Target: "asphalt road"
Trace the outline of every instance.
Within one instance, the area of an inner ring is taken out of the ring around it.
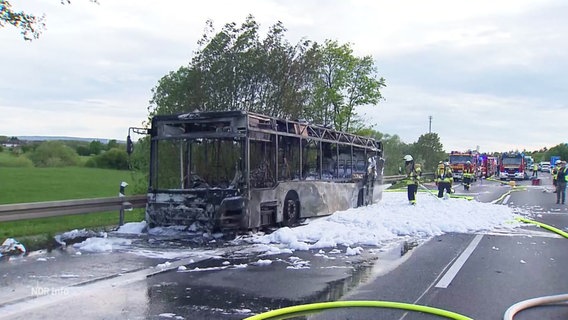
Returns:
[[[568,240],[546,230],[528,224],[525,228],[531,233],[478,235],[448,234],[434,238],[413,250],[409,259],[387,275],[379,277],[359,287],[341,300],[370,300],[393,301],[433,307],[458,313],[474,319],[502,319],[506,310],[515,303],[534,298],[568,293],[568,279],[566,271],[568,260]],[[566,231],[568,230],[568,207],[555,204],[556,194],[552,192],[550,175],[543,173],[541,185],[535,187],[526,181],[516,184],[520,186],[501,199],[501,204],[524,209],[531,213],[530,218]],[[433,315],[397,309],[354,308],[329,311],[311,316],[311,319],[441,319]],[[537,307],[520,312],[515,316],[515,320],[534,319],[568,319],[568,309],[566,305]],[[495,191],[509,186],[491,186],[491,182],[485,181],[472,187],[471,191],[488,201],[497,195]],[[452,268],[468,249],[472,251],[461,267],[455,271],[450,281],[446,278]]]
[[[411,243],[397,243],[387,249],[365,250],[371,254],[360,256],[343,256],[336,259],[325,258],[315,252],[299,252],[272,257],[270,265],[249,265],[260,257],[236,254],[243,246],[196,250],[169,259],[131,254],[136,242],[121,252],[75,255],[72,249],[37,254],[0,263],[0,319],[242,319],[253,314],[288,306],[315,302],[345,300],[368,300],[391,301],[434,307],[459,313],[474,319],[501,319],[509,306],[526,299],[568,292],[566,269],[568,261],[567,239],[533,225],[528,225],[514,234],[447,234],[434,238],[416,247]],[[529,181],[521,182],[521,187],[513,189],[508,185],[485,180],[474,184],[468,193],[479,201],[500,203],[529,212],[531,218],[566,231],[568,227],[568,207],[556,204],[549,175],[541,174],[541,186],[532,186]],[[441,319],[433,315],[394,309],[353,308],[334,310],[308,316],[309,319]],[[568,319],[568,306],[541,307],[521,312],[514,319]],[[181,265],[216,272],[174,272]],[[227,265],[234,266],[249,264],[247,268],[223,268]],[[38,288],[52,290],[48,294],[36,292]],[[167,261],[175,261],[165,266],[157,267]],[[457,193],[465,193],[456,185]]]

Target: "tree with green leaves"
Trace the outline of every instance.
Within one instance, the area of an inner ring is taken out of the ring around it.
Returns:
[[[17,11],[12,8],[12,6],[8,0],[0,0],[0,28],[9,25],[19,28],[24,39],[25,40],[30,41],[34,39],[38,39],[45,27],[45,14],[40,16],[22,11]],[[60,0],[61,4],[70,4],[71,0]],[[94,3],[98,3],[98,0],[89,0]]]
[[[561,143],[547,150],[544,154],[544,159],[541,161],[550,161],[551,156],[560,156],[562,161],[563,160],[568,160],[568,144],[564,143]]]
[[[119,148],[119,144],[116,139],[112,139],[108,141],[106,146],[106,150],[110,150],[112,149]]]
[[[92,155],[97,155],[101,153],[104,149],[104,145],[100,141],[96,140],[94,140],[90,142],[88,147],[89,149],[89,154]]]
[[[395,175],[399,174],[399,169],[403,164],[403,159],[404,155],[411,153],[410,151],[411,145],[403,142],[398,135],[384,134],[381,140],[383,145],[385,161],[385,175]]]
[[[150,115],[192,111],[247,110],[282,117],[299,118],[308,100],[317,62],[314,58],[316,48],[307,40],[292,46],[284,39],[285,29],[281,22],[271,26],[265,38],[261,39],[258,33],[259,26],[251,15],[240,27],[233,23],[226,24],[220,32],[215,33],[212,22],[208,20],[206,32],[198,42],[199,48],[189,64],[163,77],[153,91],[153,96],[149,110]]]
[[[44,24],[45,15],[39,16],[39,17],[35,15],[26,13],[22,11],[15,11],[8,0],[0,0],[0,27],[3,27],[7,25],[11,25],[21,30],[21,33],[24,39],[28,41],[39,38],[41,33],[45,28],[45,22]]]
[[[356,106],[367,104],[376,104],[381,98],[380,90],[385,84],[384,78],[376,79],[376,70],[371,57],[358,58],[354,55],[350,45],[340,45],[336,42],[327,41],[323,47],[314,42],[303,40],[292,46],[284,37],[286,29],[280,21],[270,27],[265,38],[261,39],[257,22],[249,15],[243,24],[227,23],[220,32],[215,32],[212,22],[208,20],[206,31],[198,43],[200,47],[189,64],[163,77],[154,89],[148,116],[198,110],[247,110],[283,118],[304,119],[314,123],[324,124],[339,130],[352,132],[364,127],[354,111]]]
[[[444,159],[447,157],[447,153],[444,151],[443,146],[437,133],[428,133],[420,136],[417,141],[412,145],[412,151],[414,152],[415,158],[418,157],[423,160],[423,171],[433,172],[435,169],[439,161]]]
[[[42,143],[28,156],[33,162],[36,167],[55,167],[74,166],[79,163],[79,158],[75,150],[65,144],[61,141],[47,141]]]
[[[339,45],[337,41],[326,40],[324,46],[320,48],[319,53],[320,60],[318,70],[318,76],[315,81],[311,103],[307,112],[311,112],[311,117],[318,123],[330,126],[340,131],[349,131],[354,127],[352,122],[356,119],[355,107],[363,105],[376,105],[382,97],[380,90],[385,86],[385,78],[376,78],[377,71],[371,56],[366,56],[361,58],[354,56],[353,51],[350,44]]]

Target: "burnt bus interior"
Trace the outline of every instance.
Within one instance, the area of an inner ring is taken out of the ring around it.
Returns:
[[[364,203],[364,199],[372,197],[372,185],[382,173],[382,161],[381,144],[373,139],[340,132],[298,121],[285,120],[242,111],[226,111],[222,112],[199,112],[176,115],[159,115],[152,118],[150,158],[150,174],[146,215],[149,226],[192,225],[196,222],[207,228],[233,229],[266,226],[277,223],[278,203],[274,192],[286,182],[314,180],[357,183],[357,187],[362,188],[366,185],[367,197],[360,192],[358,205]],[[248,206],[248,201],[254,201],[252,193],[265,192],[269,199],[261,200],[258,208]],[[365,180],[368,163],[380,163],[373,172],[373,179]],[[299,203],[294,203],[293,210],[286,211],[289,216],[299,217]],[[283,202],[293,202],[298,200],[288,199]]]
[[[153,147],[151,153],[150,189],[157,190],[215,188],[240,190],[247,185],[251,188],[272,188],[280,181],[299,180],[317,180],[350,181],[361,179],[367,170],[368,158],[374,156],[381,157],[381,144],[373,139],[356,136],[296,121],[284,120],[239,111],[194,113],[177,116],[155,116],[151,131]]]

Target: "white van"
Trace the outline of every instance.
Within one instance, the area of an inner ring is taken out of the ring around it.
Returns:
[[[551,171],[550,163],[545,161],[541,162],[540,161],[539,167],[540,171],[545,172],[546,172],[550,173]]]

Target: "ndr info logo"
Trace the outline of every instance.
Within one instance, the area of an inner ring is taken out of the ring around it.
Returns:
[[[64,287],[56,288],[44,287],[36,286],[31,288],[31,295],[34,296],[38,296],[57,295],[69,295],[69,289]]]

